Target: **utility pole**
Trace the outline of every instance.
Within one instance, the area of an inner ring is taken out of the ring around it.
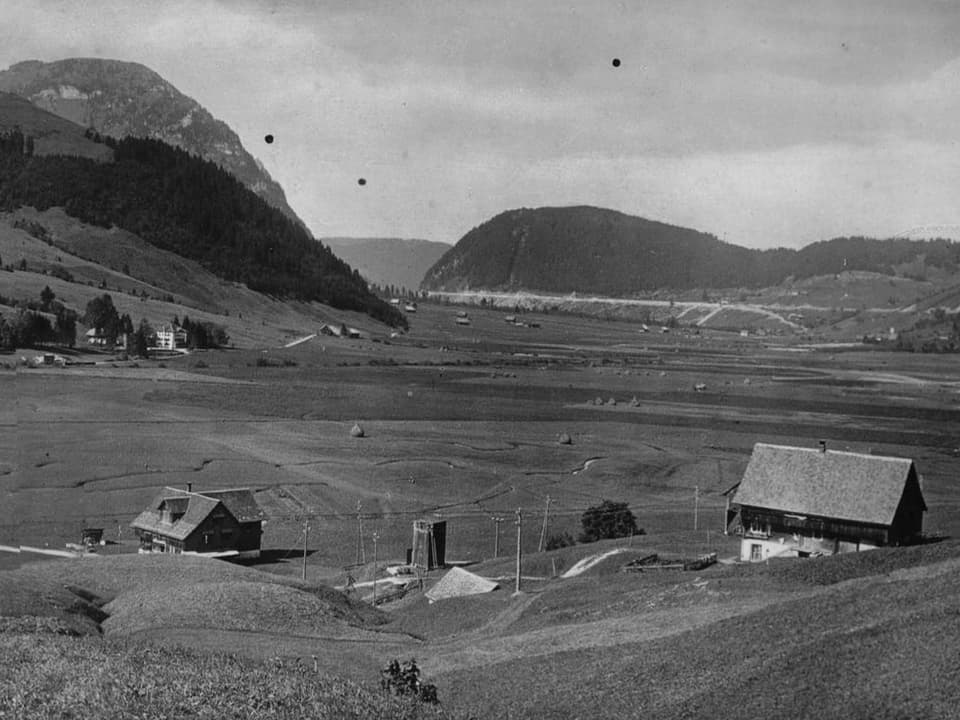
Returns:
[[[516,511],[517,541],[516,548],[516,573],[515,592],[519,594],[521,586],[521,546],[522,516],[521,511],[518,507]]]
[[[503,523],[504,518],[497,516],[491,518],[496,526],[495,538],[494,551],[494,558],[499,558],[500,540],[500,528],[502,521]]]
[[[376,606],[377,602],[377,553],[378,541],[380,536],[378,532],[374,532],[372,536],[373,540],[374,553],[373,560],[373,605]]]
[[[538,552],[543,552],[546,536],[549,511],[551,500],[549,495],[547,495],[543,520],[543,523],[538,546]]]
[[[358,526],[357,543],[356,564],[359,565],[365,562],[365,554],[363,542],[362,519],[361,511],[362,507],[362,503],[358,499],[357,506],[357,520]]]
[[[303,549],[302,576],[303,581],[306,579],[306,565],[308,541],[309,526],[309,522],[308,518],[304,518],[304,523],[303,536],[304,534]]]
[[[699,503],[699,485],[695,486],[694,505],[694,525],[693,527],[695,531],[698,530]]]

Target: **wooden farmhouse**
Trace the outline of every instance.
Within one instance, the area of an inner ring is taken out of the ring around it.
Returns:
[[[872,549],[880,546],[910,544],[922,533],[923,512],[927,511],[914,462],[910,459],[828,450],[822,441],[820,448],[791,447],[757,443],[733,501],[738,506],[739,531],[742,535],[741,561],[759,561],[774,557],[806,557]]]
[[[158,495],[150,505],[130,524],[140,541],[140,553],[183,553],[213,555],[224,557],[254,558],[260,555],[263,514],[249,489],[206,491],[202,493],[166,487]]]

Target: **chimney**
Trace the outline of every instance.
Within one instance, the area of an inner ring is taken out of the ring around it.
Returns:
[[[819,441],[820,447],[820,452],[822,453],[826,453],[827,449],[827,445],[826,440],[821,440]]]
[[[187,482],[187,492],[192,492],[192,482]]]

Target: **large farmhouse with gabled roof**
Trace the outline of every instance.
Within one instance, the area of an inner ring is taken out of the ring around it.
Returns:
[[[140,552],[192,553],[245,558],[258,557],[260,553],[263,515],[250,489],[238,489],[197,492],[167,487],[159,493],[151,504],[131,524],[140,541]]]
[[[823,442],[820,448],[804,448],[757,443],[733,501],[738,506],[739,530],[742,534],[741,561],[756,561],[778,556],[804,557],[872,549],[881,546],[907,544],[916,540],[922,531],[923,512],[927,510],[914,463],[911,459],[829,450]]]

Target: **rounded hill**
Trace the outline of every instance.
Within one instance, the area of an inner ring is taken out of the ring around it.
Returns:
[[[668,287],[684,288],[740,285],[744,266],[756,264],[755,252],[723,242],[709,234],[596,207],[578,206],[510,210],[471,230],[426,273],[423,286],[427,290],[498,289],[524,289],[551,292],[586,292],[617,295]]]

